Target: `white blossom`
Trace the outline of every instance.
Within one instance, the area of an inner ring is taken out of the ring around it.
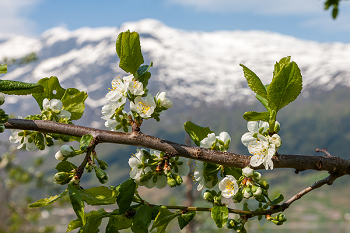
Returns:
[[[128,82],[128,86],[130,93],[132,93],[134,95],[142,95],[144,94],[143,85],[142,83],[136,80],[130,80],[132,81]]]
[[[203,189],[205,187],[210,189],[213,188],[213,181],[206,181],[205,177],[204,176],[204,165],[202,161],[196,161],[196,165],[193,178],[194,180],[194,181],[198,183],[197,190],[199,191]]]
[[[262,164],[265,166],[266,170],[271,169],[273,169],[273,165],[272,158],[276,152],[274,144],[270,144],[268,138],[264,136],[258,135],[258,140],[253,141],[249,143],[248,147],[249,153],[253,155],[250,161],[250,165],[254,167],[257,167]]]
[[[248,147],[248,145],[251,141],[255,141],[257,138],[258,133],[259,135],[259,129],[262,128],[263,128],[262,134],[263,133],[268,131],[269,125],[267,122],[259,121],[261,122],[255,121],[249,121],[247,124],[248,132],[242,135],[241,140],[244,145]]]
[[[157,103],[159,100],[160,106],[162,106],[168,109],[168,108],[172,107],[173,103],[171,100],[166,97],[164,96],[166,96],[166,92],[159,92],[161,93],[157,93],[156,98]]]
[[[155,102],[154,101],[154,97],[150,94],[149,93],[144,101],[140,96],[138,96],[136,97],[134,101],[135,102],[130,102],[130,109],[140,114],[141,117],[145,119],[150,118],[153,113],[156,106]]]
[[[215,133],[211,133],[207,135],[207,137],[202,140],[201,139],[200,146],[200,147],[207,148],[211,148],[216,141],[217,137],[216,139]]]
[[[268,136],[269,142],[269,143],[274,144],[276,149],[280,147],[282,143],[281,140],[280,136],[277,134],[273,134],[272,136]]]
[[[222,143],[223,141],[225,145],[229,143],[231,141],[231,137],[230,136],[227,132],[221,132],[219,135],[218,137],[217,135],[217,139],[222,141]]]
[[[164,188],[167,184],[167,179],[165,175],[163,174],[159,174],[161,175],[154,176],[149,179],[145,184],[144,186],[149,189],[154,187],[155,186],[159,189],[160,189]],[[156,182],[153,181],[156,180]]]
[[[46,97],[43,101],[43,109],[46,111],[50,110],[54,111],[57,115],[55,115],[59,118],[66,118],[70,119],[71,115],[71,114],[69,111],[63,110],[63,104],[61,100],[57,99],[54,99],[48,100]]]
[[[242,170],[242,174],[247,177],[249,177],[253,175],[254,171],[254,170],[247,166],[248,167],[243,168]]]
[[[60,150],[57,152],[56,151],[55,158],[60,161],[61,161],[65,158]]]
[[[1,91],[0,93],[0,105],[2,105],[5,101],[5,96]]]
[[[178,171],[176,172],[174,171],[173,173],[181,176],[185,176],[188,175],[188,174],[190,170],[188,163],[189,159],[188,158],[180,157],[179,156],[178,162],[182,162],[182,165],[177,165],[178,169]]]
[[[125,103],[128,89],[128,81],[124,81],[118,77],[116,78],[114,78],[111,83],[112,84],[112,88],[110,90],[106,95],[105,98],[110,101],[119,102],[121,103],[121,105]]]
[[[134,178],[136,183],[140,183],[141,174],[144,174],[151,170],[150,169],[149,167],[143,168],[139,168],[139,167],[142,163],[142,161],[144,154],[143,150],[141,150],[137,148],[137,152],[134,156],[130,158],[128,162],[130,167],[131,167],[130,176],[133,180]]]
[[[11,135],[10,135],[9,139],[11,143],[20,143],[17,148],[18,149],[24,148],[24,146],[27,151],[32,151],[36,149],[37,148],[35,144],[33,139],[29,136],[19,136],[18,134],[22,132],[23,132],[23,130],[11,129],[10,131]],[[17,117],[20,118],[22,117]]]
[[[223,180],[222,179],[219,183],[219,188],[222,192],[221,195],[225,198],[230,198],[232,197],[237,193],[238,189],[238,185],[236,179],[231,175],[226,175]]]

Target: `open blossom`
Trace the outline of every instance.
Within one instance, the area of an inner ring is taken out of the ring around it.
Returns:
[[[107,120],[111,119],[111,118],[115,112],[115,110],[121,106],[122,104],[121,102],[113,101],[109,101],[109,103],[103,106],[101,112],[103,115],[102,119]]]
[[[128,81],[124,81],[119,77],[115,78],[111,81],[112,87],[110,91],[106,94],[105,98],[110,101],[120,102],[121,104],[121,105],[125,103],[128,89]]]
[[[223,141],[225,145],[229,143],[231,140],[231,138],[227,132],[222,132],[218,135],[220,136],[215,136],[215,134],[213,133],[208,134],[206,138],[203,139],[200,143],[200,147],[208,148],[212,148],[214,143],[219,141],[217,140]],[[218,143],[215,145],[219,145]]]
[[[164,96],[166,96],[166,92],[159,92],[161,93],[157,93],[156,98],[157,103],[159,100],[160,106],[164,107],[168,109],[168,108],[172,107],[173,104],[171,100],[166,97]]]
[[[46,111],[51,110],[55,112],[58,112],[57,117],[60,118],[66,118],[70,119],[71,115],[72,114],[68,111],[61,109],[63,108],[63,104],[62,104],[61,100],[55,99],[48,100],[46,97],[43,101],[43,109]]]
[[[204,187],[209,188],[209,189],[214,187],[213,182],[214,181],[207,181],[205,177],[204,176],[204,171],[205,167],[203,162],[201,161],[196,161],[196,165],[194,173],[193,180],[198,183],[197,190],[199,191],[203,189]]]
[[[241,139],[242,143],[246,146],[252,141],[255,141],[257,138],[257,136],[259,133],[260,128],[264,128],[263,129],[262,133],[267,132],[269,125],[267,122],[259,121],[261,122],[255,121],[249,121],[247,124],[248,132],[242,135]]]
[[[179,158],[177,161],[178,162],[182,162],[182,164],[181,165],[177,165],[177,171],[174,170],[173,173],[181,176],[187,176],[190,171],[190,169],[188,163],[189,159],[188,158],[180,157]]]
[[[144,168],[140,167],[142,165],[142,161],[144,154],[143,150],[137,149],[137,153],[135,153],[135,156],[131,157],[128,162],[130,167],[131,167],[130,176],[131,178],[135,180],[136,183],[140,183],[140,179],[142,174],[146,174],[149,170],[150,171],[152,170],[148,167]]]
[[[151,116],[153,113],[156,106],[153,96],[150,94],[149,93],[144,101],[140,96],[138,96],[136,97],[134,101],[135,102],[130,102],[130,109],[140,114],[141,117],[145,119],[151,117]]]
[[[221,195],[225,198],[230,198],[234,196],[237,192],[238,191],[238,187],[237,180],[231,175],[226,175],[224,179],[219,182],[219,188],[222,192]]]
[[[9,139],[11,143],[20,143],[17,148],[18,149],[24,148],[24,146],[27,151],[32,151],[36,149],[37,148],[35,144],[33,139],[29,136],[19,136],[18,134],[22,132],[23,134],[23,130],[11,129],[10,131],[11,135],[10,135]]]
[[[273,169],[273,165],[272,158],[274,155],[276,151],[275,144],[273,144],[269,143],[269,141],[267,137],[260,135],[258,135],[258,140],[253,141],[249,143],[248,147],[249,153],[253,155],[250,161],[250,165],[254,167],[257,167],[262,164],[265,166],[266,170],[271,169]]]

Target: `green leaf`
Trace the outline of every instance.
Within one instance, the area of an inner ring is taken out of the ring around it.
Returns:
[[[178,216],[178,223],[180,227],[181,231],[190,221],[192,221],[195,216],[196,216],[196,212],[192,211],[179,215],[181,216]]]
[[[81,190],[82,198],[83,196],[84,201],[90,205],[108,205],[115,204],[116,202],[117,191],[109,188],[105,186],[101,186],[97,187],[93,187],[88,189]]]
[[[104,233],[113,233],[118,232],[118,230],[126,229],[132,226],[133,219],[132,218],[128,218],[124,215],[120,215],[116,216],[111,216],[109,219],[109,221],[106,228],[106,232]]]
[[[58,163],[55,168],[58,172],[70,172],[75,169],[77,168],[77,166],[67,161],[63,161],[59,163]]]
[[[210,130],[209,127],[202,127],[195,124],[190,121],[189,121],[184,124],[185,131],[189,134],[189,135],[193,141],[197,146],[200,146],[200,142],[205,138],[209,135],[208,134],[212,133],[214,132]]]
[[[242,175],[242,170],[241,168],[231,167],[226,167],[225,165],[224,169],[225,175],[233,175],[231,176],[235,177],[236,180],[239,180]]]
[[[11,95],[26,95],[36,93],[42,93],[44,90],[43,86],[39,84],[32,83],[28,83],[16,81],[6,80],[0,80],[0,92]]]
[[[239,65],[243,68],[244,75],[247,80],[248,84],[252,91],[264,98],[268,97],[267,96],[267,93],[265,88],[260,79],[255,73],[248,68],[242,64]]]
[[[41,150],[44,150],[45,148],[45,140],[43,134],[40,132],[36,132],[34,140],[35,145]]]
[[[87,135],[83,135],[80,140],[80,148],[83,152],[88,147],[93,139],[93,136],[89,134],[85,134]]]
[[[159,212],[155,220],[151,229],[152,230],[155,228],[157,228],[157,233],[165,233],[165,230],[167,226],[170,222],[172,220],[178,216],[182,214],[180,213],[174,213],[168,210],[165,206],[161,206],[159,210]]]
[[[123,69],[125,72],[129,72],[132,74],[137,75],[137,71],[140,66],[140,65],[144,63],[144,60],[141,52],[141,48],[140,44],[139,35],[137,32],[130,32],[129,30],[125,32],[121,32],[118,36],[116,43],[116,51],[120,60],[119,67]]]
[[[243,116],[243,118],[247,121],[264,121],[268,122],[269,121],[270,113],[268,112],[259,112],[251,111],[249,112],[245,112]]]
[[[264,98],[257,94],[256,94],[255,98],[256,97],[263,105],[268,111],[270,111],[270,107],[268,105],[268,100]],[[267,86],[269,85],[264,85]]]
[[[134,194],[136,189],[136,184],[133,179],[129,178],[129,179],[125,181],[117,187],[116,186],[116,191],[118,191],[117,201],[117,205],[118,203],[120,213],[123,213],[127,211],[128,210],[133,199]]]
[[[31,204],[29,204],[30,209],[31,208],[36,207],[41,207],[49,205],[58,200],[65,195],[68,191],[67,189],[62,192],[62,193],[58,195],[52,196],[49,198],[47,198],[41,199]]]
[[[83,226],[82,222],[78,219],[70,221],[70,223],[68,225],[66,233],[74,230],[78,228]]]
[[[284,200],[284,196],[281,194],[279,194],[271,203],[271,205],[276,205],[283,201]]]
[[[54,99],[58,99],[60,100],[63,96],[65,92],[65,88],[64,90],[60,85],[59,81],[58,81],[57,77],[52,76],[49,78],[44,78],[38,81],[38,84],[40,84],[43,86],[44,90],[44,92],[39,94],[33,94],[33,96],[36,100],[41,110],[43,109],[42,105],[45,98],[48,98],[49,100]]]
[[[104,209],[100,209],[97,211],[91,211],[86,217],[86,224],[82,226],[80,230],[79,229],[79,233],[98,233],[99,231],[99,227],[101,224],[102,218],[109,217],[111,213],[107,213]]]
[[[138,68],[137,72],[138,76],[138,81],[139,81],[143,84],[144,88],[147,87],[148,83],[149,78],[150,80],[151,74],[151,73],[147,71],[153,66],[153,62],[152,61],[150,65],[144,65]]]
[[[69,195],[72,206],[77,216],[81,221],[83,224],[84,226],[86,222],[84,210],[84,203],[82,195],[78,186],[72,183],[69,183],[68,186]]]
[[[221,228],[226,225],[226,224],[228,220],[228,214],[229,212],[226,206],[214,206],[211,210],[211,216],[214,221],[219,229],[220,228]]]
[[[275,77],[273,79],[268,88],[268,95],[269,107],[277,112],[284,107],[296,99],[301,92],[302,88],[302,77],[299,68],[295,62],[292,62],[282,67]]]
[[[289,56],[285,57],[279,60],[281,61],[277,62],[276,63],[274,66],[273,77],[275,77],[278,73],[282,67],[290,63],[291,57],[292,56]]]
[[[61,100],[63,104],[64,110],[70,111],[71,115],[71,120],[77,120],[81,118],[84,112],[85,108],[84,102],[88,96],[86,92],[73,88],[68,88],[65,92]]]
[[[7,73],[7,64],[1,65],[0,63],[0,74],[5,73]]]
[[[148,232],[148,228],[151,222],[152,218],[152,211],[149,205],[148,204],[144,204],[138,209],[132,223],[131,230],[135,233],[146,233]]]

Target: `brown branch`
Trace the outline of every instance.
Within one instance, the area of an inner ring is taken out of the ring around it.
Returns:
[[[48,133],[54,133],[80,137],[86,134],[90,134],[100,143],[108,142],[111,143],[124,144],[149,148],[162,151],[172,156],[180,156],[202,161],[209,162],[231,167],[243,168],[250,164],[250,156],[226,152],[215,151],[203,148],[195,147],[177,143],[146,135],[140,132],[123,133],[97,129],[86,127],[73,125],[63,124],[55,122],[38,120],[10,119],[5,123],[5,127],[11,129],[33,130]],[[285,155],[279,154],[273,157],[274,168],[292,168],[299,171],[310,170],[324,170],[341,175],[350,174],[350,161],[339,157],[296,155]],[[255,170],[264,169],[264,166],[255,167]]]

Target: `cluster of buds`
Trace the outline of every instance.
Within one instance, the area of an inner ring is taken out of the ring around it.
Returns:
[[[279,213],[278,215],[274,217],[270,216],[267,216],[267,220],[272,222],[276,224],[277,225],[282,225],[286,220],[287,222],[287,219],[285,215],[283,213]]]

